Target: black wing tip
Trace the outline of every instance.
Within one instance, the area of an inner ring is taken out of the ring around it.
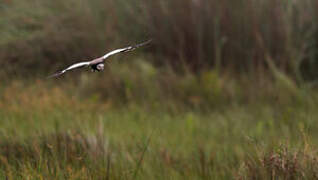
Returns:
[[[144,46],[152,42],[154,40],[152,38],[148,39],[148,40],[136,45],[136,47],[139,47]]]
[[[138,44],[133,45],[129,47],[122,52],[125,52],[132,51],[136,49],[146,45],[152,42],[154,40],[152,39],[148,39],[148,40]]]
[[[47,79],[54,78],[59,76],[63,74],[63,71],[60,71],[47,77]]]

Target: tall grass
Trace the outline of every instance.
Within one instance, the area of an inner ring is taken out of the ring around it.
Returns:
[[[198,85],[186,77],[177,79],[189,85],[185,88],[179,88],[179,95],[170,96],[166,90],[163,94],[154,94],[143,97],[133,95],[141,92],[130,86],[124,86],[115,90],[127,89],[129,101],[123,100],[118,96],[96,98],[96,91],[87,88],[84,74],[82,80],[75,83],[61,83],[58,87],[49,82],[40,81],[36,82],[16,81],[2,89],[0,95],[0,178],[15,179],[19,178],[42,179],[80,179],[101,179],[105,178],[116,179],[229,179],[306,178],[310,179],[317,176],[316,148],[318,143],[317,138],[317,101],[313,93],[304,97],[301,102],[293,101],[293,94],[281,87],[272,87],[279,96],[275,99],[262,90],[260,96],[243,103],[238,103],[251,95],[232,96],[230,101],[226,100],[227,93],[224,86],[219,87],[223,93],[213,95],[213,99],[205,95],[207,90],[211,91],[215,87],[194,88]],[[178,98],[189,99],[184,91],[191,87],[196,90],[190,91],[200,98],[193,98],[193,102],[205,103],[206,112],[201,110],[199,105],[184,102]],[[147,94],[157,87],[143,86]],[[120,107],[116,105],[119,101],[123,101]],[[101,87],[98,92],[108,89]],[[127,77],[122,81],[130,81]],[[171,89],[177,88],[171,85]]]

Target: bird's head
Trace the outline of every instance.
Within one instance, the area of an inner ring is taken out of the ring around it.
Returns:
[[[103,71],[104,69],[104,64],[100,63],[102,64],[98,64],[96,67],[98,71]]]

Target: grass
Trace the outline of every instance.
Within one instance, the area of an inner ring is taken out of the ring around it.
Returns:
[[[212,112],[205,114],[198,112],[189,112],[174,114],[163,111],[148,111],[135,106],[118,110],[102,109],[97,112],[89,108],[85,110],[67,107],[52,109],[48,112],[34,111],[34,108],[21,113],[6,111],[1,113],[1,143],[0,154],[4,163],[1,168],[3,176],[11,177],[15,179],[20,176],[33,178],[55,178],[76,179],[80,176],[84,179],[101,179],[108,176],[112,179],[132,179],[136,177],[140,179],[156,179],[231,178],[235,178],[240,176],[248,178],[255,177],[264,178],[272,176],[272,172],[277,171],[276,177],[283,177],[287,176],[307,178],[316,175],[315,146],[318,142],[313,137],[317,136],[317,127],[314,120],[318,114],[313,110],[289,110],[277,112],[273,107],[234,107],[222,112]],[[284,167],[295,166],[290,169]],[[295,174],[288,174],[293,170]],[[311,115],[308,119],[307,113]]]
[[[232,79],[231,76],[220,75],[213,71],[203,72],[197,76],[188,75],[182,76],[166,69],[153,69],[151,65],[137,58],[129,62],[112,64],[112,68],[103,73],[94,74],[86,72],[79,74],[73,72],[68,76],[79,75],[81,78],[76,79],[65,76],[60,79],[45,81],[38,79],[7,81],[1,89],[0,106],[0,176],[12,179],[181,179],[266,179],[270,178],[293,179],[311,179],[317,177],[316,149],[317,145],[317,99],[314,91],[308,88],[290,85],[290,81],[280,76],[273,76],[266,81],[248,80],[244,77]],[[255,91],[256,84],[263,84],[261,89]],[[128,76],[128,72],[135,75]]]

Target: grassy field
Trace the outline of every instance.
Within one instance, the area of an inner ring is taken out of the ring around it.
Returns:
[[[54,80],[37,79],[8,81],[0,88],[0,177],[12,179],[267,179],[271,178],[290,179],[312,179],[318,177],[317,146],[318,114],[316,110],[318,106],[316,93],[310,88],[294,86],[274,78],[264,82],[263,88],[256,89],[256,79],[244,77],[239,80],[219,75],[213,71],[197,76],[186,75],[181,76],[166,70],[154,70],[150,64],[136,58],[129,63],[113,63],[112,68],[103,73],[92,74],[88,72],[78,73]],[[68,78],[74,75],[80,75],[78,79]],[[92,83],[96,83],[95,88],[91,88]],[[135,76],[126,76],[131,73]]]

